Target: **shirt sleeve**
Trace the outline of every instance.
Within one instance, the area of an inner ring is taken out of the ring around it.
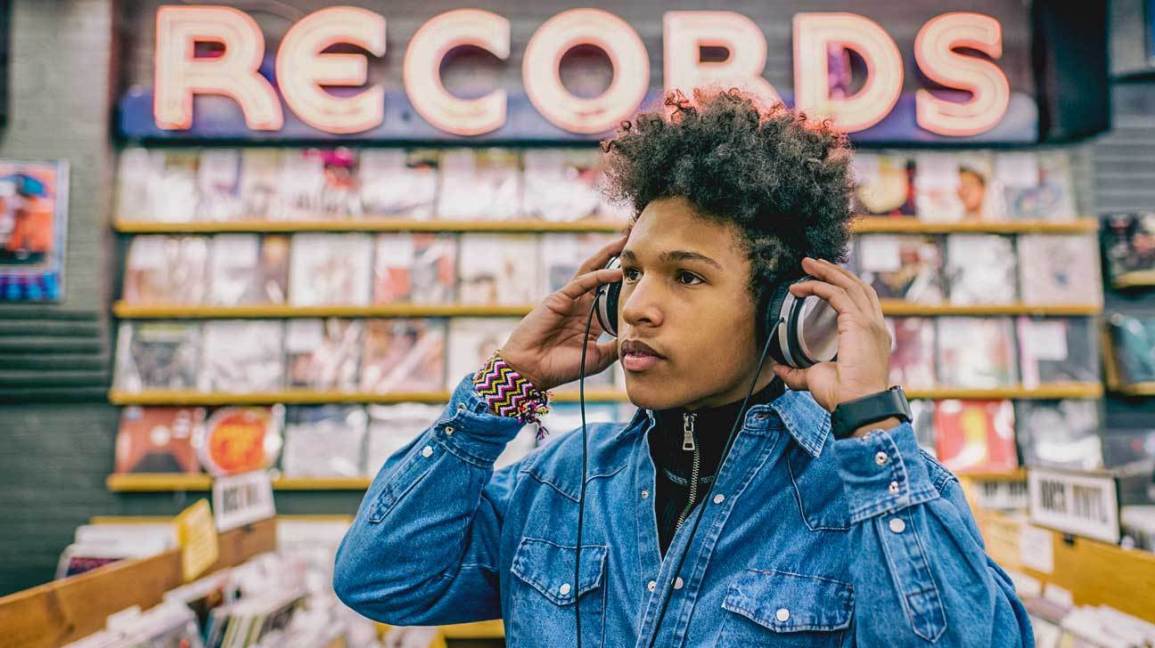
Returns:
[[[497,566],[502,522],[517,481],[521,461],[494,473],[492,464],[523,426],[516,419],[494,415],[473,388],[471,376],[462,378],[438,420],[415,439],[392,455],[374,478],[337,553],[333,585],[340,600],[366,617],[393,625],[437,625],[500,618],[500,604]]]
[[[983,541],[956,477],[918,447],[912,425],[905,423],[889,430],[877,430],[866,436],[835,441],[834,450],[850,508],[852,545],[856,556],[852,561],[856,608],[855,636],[858,645],[919,646],[930,644],[961,647],[1034,646],[1034,640],[1027,612],[1018,598],[1006,573],[986,555]]]

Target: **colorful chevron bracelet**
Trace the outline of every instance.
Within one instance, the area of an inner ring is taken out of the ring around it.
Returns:
[[[476,391],[487,403],[494,414],[514,418],[524,423],[534,422],[539,424],[538,438],[543,437],[546,432],[539,420],[540,415],[548,413],[550,393],[540,391],[526,378],[513,369],[500,355],[499,349],[489,359],[485,365],[474,374],[473,381]]]

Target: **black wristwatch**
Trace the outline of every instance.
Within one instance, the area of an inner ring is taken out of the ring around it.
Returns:
[[[891,417],[896,417],[905,422],[912,421],[912,414],[908,400],[900,386],[895,386],[883,391],[837,405],[831,416],[832,434],[837,441],[852,436],[856,430],[871,423],[881,421]]]

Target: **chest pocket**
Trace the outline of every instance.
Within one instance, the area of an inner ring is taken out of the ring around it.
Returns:
[[[848,583],[826,578],[770,570],[746,569],[731,581],[722,605],[730,614],[725,614],[717,646],[831,647],[849,644],[848,630],[853,616],[853,587]]]
[[[604,642],[605,582],[605,566],[608,548],[604,545],[582,545],[579,581],[575,586],[574,579],[577,554],[576,545],[564,545],[543,539],[524,537],[512,557],[511,572],[516,578],[511,593],[511,609],[507,621],[510,637],[518,637],[528,645],[548,645],[562,637],[573,637],[575,629],[575,601],[580,608],[583,646],[602,646]]]

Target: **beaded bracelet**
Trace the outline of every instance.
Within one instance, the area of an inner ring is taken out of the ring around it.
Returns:
[[[541,440],[549,433],[538,417],[551,411],[548,406],[551,393],[538,390],[530,381],[515,370],[502,358],[499,349],[488,360],[485,365],[474,374],[473,379],[475,390],[488,404],[491,412],[497,415],[515,418],[524,424],[533,422],[537,424],[537,440]]]

